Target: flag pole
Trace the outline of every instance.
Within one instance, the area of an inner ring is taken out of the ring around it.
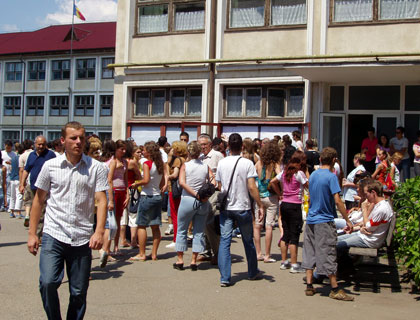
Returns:
[[[68,123],[70,121],[71,115],[70,115],[72,108],[71,109],[72,103],[72,75],[72,69],[73,46],[74,26],[74,16],[75,0],[73,0],[73,4],[71,12],[72,14],[71,36],[70,51],[70,65],[69,84],[69,88],[68,86],[69,94],[68,119]]]

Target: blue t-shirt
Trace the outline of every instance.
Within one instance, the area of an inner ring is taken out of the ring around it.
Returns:
[[[334,198],[334,194],[341,191],[336,175],[327,169],[318,169],[312,173],[309,179],[309,183],[310,205],[306,222],[308,224],[316,224],[329,222],[334,220],[337,216],[336,208]]]
[[[20,156],[16,156],[11,158],[11,170],[9,173],[9,177],[10,181],[15,181],[19,180],[19,165],[18,167],[19,159],[18,161],[19,157]]]
[[[24,170],[30,173],[30,185],[32,190],[36,190],[37,188],[36,189],[35,183],[40,172],[42,168],[42,167],[46,161],[56,157],[55,153],[47,149],[46,149],[38,156],[36,152],[36,151],[31,152],[29,156],[25,167]]]

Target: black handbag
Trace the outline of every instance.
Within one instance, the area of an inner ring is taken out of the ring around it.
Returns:
[[[223,191],[222,191],[217,195],[216,208],[217,210],[222,211],[226,209],[227,205],[227,197],[229,193],[230,189],[233,179],[234,174],[238,163],[241,157],[239,157],[235,164],[231,177],[229,185],[227,190]]]
[[[207,173],[207,180],[200,188],[197,192],[196,198],[200,201],[203,199],[207,199],[209,198],[215,193],[216,189],[214,185],[211,182],[212,179],[209,179],[209,175]]]
[[[179,179],[177,178],[178,179],[171,180],[172,197],[175,199],[180,198],[182,194],[183,189],[180,185],[179,183]]]
[[[140,194],[137,188],[130,188],[130,200],[128,206],[128,211],[131,213],[137,213],[139,204],[140,196]]]

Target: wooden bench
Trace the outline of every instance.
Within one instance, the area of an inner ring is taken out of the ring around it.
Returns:
[[[350,255],[356,255],[363,256],[376,257],[378,256],[378,252],[380,248],[375,249],[373,248],[368,248],[350,247],[349,252]],[[394,212],[390,222],[386,238],[382,247],[386,247],[388,249],[390,248],[392,241],[393,236],[393,232],[395,228],[396,220],[396,213]]]

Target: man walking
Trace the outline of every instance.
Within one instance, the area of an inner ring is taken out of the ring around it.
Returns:
[[[29,252],[34,255],[38,253],[39,241],[36,231],[44,202],[47,201],[40,259],[40,291],[45,311],[49,319],[61,319],[59,300],[57,289],[60,285],[63,278],[65,262],[69,281],[70,299],[67,314],[67,319],[83,319],[86,309],[86,299],[92,260],[91,249],[98,249],[102,247],[106,215],[106,195],[104,191],[108,189],[106,168],[97,161],[83,154],[85,139],[85,130],[79,122],[69,122],[63,127],[61,140],[65,150],[64,154],[45,163],[35,183],[37,189],[31,212],[28,245]],[[97,224],[95,233],[92,235],[93,230],[92,217],[94,210],[95,197],[98,203],[97,212]]]
[[[253,240],[253,220],[249,195],[255,200],[259,208],[257,213],[259,221],[262,221],[264,215],[263,208],[255,181],[257,174],[254,165],[250,160],[240,157],[242,146],[242,139],[240,134],[234,133],[230,135],[228,144],[230,149],[230,156],[220,160],[217,169],[216,178],[222,193],[228,191],[226,208],[221,208],[220,219],[221,236],[218,257],[218,265],[221,276],[220,281],[222,287],[227,287],[231,285],[231,258],[230,249],[233,229],[235,221],[240,230],[248,264],[248,280],[256,280],[259,272],[257,264],[257,258],[256,251]]]
[[[336,251],[337,233],[334,220],[337,216],[336,209],[336,205],[346,222],[351,233],[352,225],[349,219],[344,205],[339,196],[340,189],[336,175],[331,172],[336,158],[337,158],[337,151],[333,148],[328,147],[323,149],[320,155],[321,167],[312,173],[309,179],[309,192],[311,200],[305,229],[303,249],[303,260],[302,267],[306,269],[307,285],[305,292],[306,296],[312,296],[317,292],[313,286],[313,270],[316,265],[318,274],[329,277],[331,286],[331,291],[328,297],[339,300],[351,301],[354,299],[348,296],[343,290],[338,288],[336,276],[337,270],[337,255]]]

